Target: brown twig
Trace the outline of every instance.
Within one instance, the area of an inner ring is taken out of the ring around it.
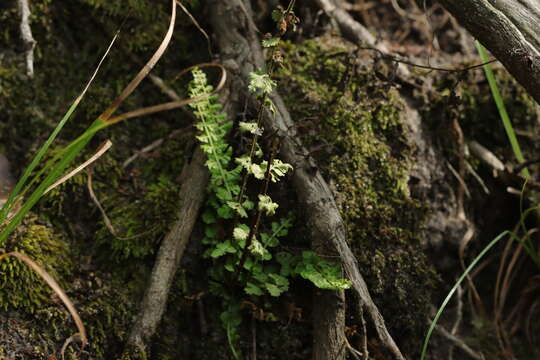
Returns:
[[[435,328],[438,334],[450,341],[461,350],[465,353],[472,358],[476,360],[485,360],[485,357],[480,353],[478,353],[469,347],[465,342],[454,335],[448,332],[446,329],[439,325],[438,324]]]

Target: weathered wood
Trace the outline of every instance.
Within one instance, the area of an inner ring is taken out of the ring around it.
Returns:
[[[438,0],[442,5],[476,38],[490,51],[525,88],[536,101],[540,104],[540,0]]]
[[[183,171],[180,193],[181,202],[176,220],[162,242],[154,266],[142,303],[140,311],[129,337],[127,346],[129,350],[145,351],[148,342],[155,332],[165,310],[170,288],[184,251],[190,238],[192,230],[205,197],[205,192],[209,177],[209,173],[204,165],[206,158],[198,146],[191,162]]]
[[[382,42],[378,42],[375,36],[370,33],[368,29],[358,22],[344,9],[335,5],[332,0],[315,0],[318,6],[331,18],[335,20],[344,36],[346,38],[350,41],[358,45],[366,47],[370,47],[386,54],[390,54],[390,52],[386,45]],[[397,64],[397,74],[404,78],[409,78],[410,73],[407,67],[403,64]],[[394,53],[393,57],[397,57]]]

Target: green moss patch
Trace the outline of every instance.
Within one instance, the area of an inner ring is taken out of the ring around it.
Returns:
[[[287,62],[280,74],[281,91],[296,123],[305,143],[319,164],[319,169],[332,184],[346,224],[349,238],[375,301],[383,311],[392,333],[400,334],[399,339],[406,339],[407,343],[401,345],[406,351],[415,352],[424,333],[430,295],[435,276],[420,248],[417,236],[424,214],[422,206],[408,195],[408,176],[413,160],[413,150],[407,141],[407,129],[400,120],[401,105],[390,85],[378,79],[370,65],[358,64],[352,46],[332,37],[322,37],[306,41],[298,46],[288,44],[284,46]]]
[[[45,225],[39,223],[36,217],[32,216],[26,220],[15,232],[4,249],[0,249],[0,253],[15,251],[25,254],[42,267],[52,276],[60,282],[71,272],[73,264],[70,259],[67,244],[62,236],[56,233]],[[50,299],[52,292],[46,283],[31,269],[25,264],[16,258],[10,257],[0,261],[0,308],[4,311],[16,309],[23,309],[27,312],[33,313]]]

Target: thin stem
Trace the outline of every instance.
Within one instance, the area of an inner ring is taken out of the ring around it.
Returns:
[[[249,251],[249,247],[252,243],[258,229],[262,215],[262,210],[257,206],[257,211],[252,223],[248,237],[247,237],[245,246],[237,269],[237,280],[239,279],[243,271],[243,266],[247,258]],[[270,154],[267,167],[265,174],[265,180],[263,184],[259,193],[263,195],[267,195],[270,180],[271,176],[271,165],[274,159],[275,153],[274,148]]]

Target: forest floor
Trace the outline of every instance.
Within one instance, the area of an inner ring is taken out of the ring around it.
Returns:
[[[259,222],[261,210],[249,208],[253,225],[235,225],[241,215],[224,215],[220,195],[212,195],[212,168],[208,174],[198,144],[204,136],[196,124],[201,109],[190,108],[131,119],[98,133],[77,159],[79,163],[92,156],[103,141],[110,139],[115,146],[90,166],[47,194],[0,247],[0,251],[25,253],[57,280],[73,302],[87,329],[89,344],[81,350],[72,321],[60,298],[35,273],[16,259],[0,259],[0,359],[136,359],[127,345],[138,345],[150,359],[324,359],[318,339],[337,329],[339,344],[330,359],[400,359],[419,359],[429,326],[451,289],[455,290],[433,333],[426,359],[537,359],[539,355],[540,278],[537,204],[539,184],[540,112],[537,105],[497,61],[491,64],[531,176],[526,185],[498,111],[472,37],[436,2],[408,0],[334,1],[364,32],[349,33],[335,12],[323,11],[330,1],[297,2],[294,10],[299,22],[286,18],[296,29],[283,35],[275,49],[260,51],[258,36],[276,29],[271,10],[288,8],[287,1],[252,1],[253,10],[238,7],[236,15],[246,29],[226,21],[227,1],[197,1],[188,8],[200,25],[180,10],[171,45],[150,77],[120,107],[125,111],[163,103],[163,93],[172,98],[190,96],[187,75],[175,84],[178,68],[218,61],[228,70],[228,83],[220,91],[219,122],[230,129],[223,146],[231,179],[239,174],[231,166],[251,144],[269,161],[283,158],[295,166],[293,172],[282,166],[282,181],[270,180],[270,167],[246,183],[246,196],[270,195],[280,205]],[[18,179],[87,80],[111,38],[122,23],[121,37],[75,114],[45,157],[49,161],[101,114],[150,57],[166,32],[171,8],[148,1],[128,1],[129,12],[105,0],[80,0],[60,6],[47,0],[35,0],[30,7],[32,31],[37,41],[33,78],[27,76],[26,47],[20,37],[16,1],[0,4],[0,34],[6,41],[0,48],[0,149],[10,161],[13,174]],[[272,74],[277,94],[259,98],[248,95],[246,71],[265,56],[279,62]],[[459,286],[454,286],[469,264],[504,231],[514,231],[515,237],[501,237]],[[331,196],[320,196],[323,206],[312,208],[305,186],[316,183]],[[263,99],[272,101],[283,127],[272,125],[257,101]],[[168,254],[174,266],[166,281],[156,275],[155,264]],[[238,125],[260,117],[254,142]],[[241,251],[250,238],[268,244],[246,256]],[[211,242],[235,234],[241,238],[239,248]],[[185,238],[181,249],[159,250],[168,239]],[[152,307],[163,307],[150,327],[142,314]],[[166,282],[167,291],[149,293],[153,280]],[[350,291],[336,286],[342,275],[353,281]],[[336,224],[320,222],[334,210],[338,213]],[[219,83],[217,71],[209,69],[209,83]],[[352,275],[344,253],[355,256]],[[8,180],[0,162],[0,185]],[[345,271],[333,271],[340,257]]]

